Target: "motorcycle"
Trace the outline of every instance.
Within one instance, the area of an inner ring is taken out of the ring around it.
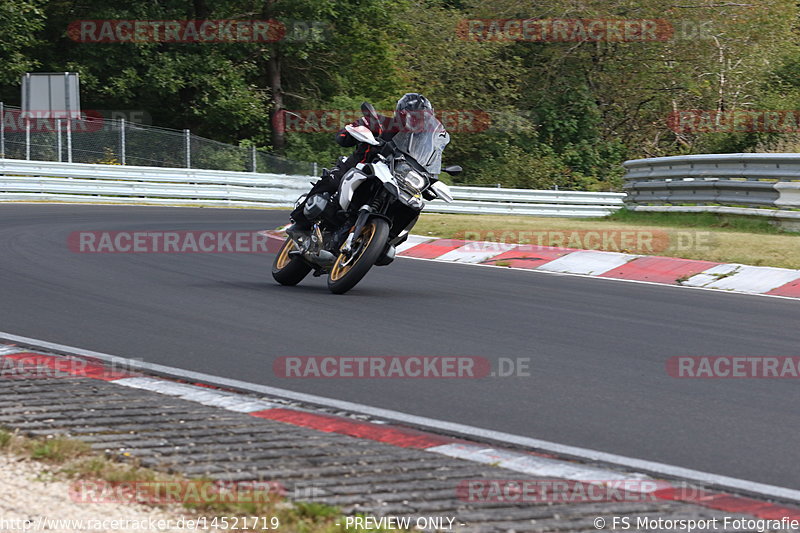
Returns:
[[[389,141],[376,138],[366,126],[346,126],[347,132],[359,142],[378,147],[379,151],[371,163],[359,164],[345,173],[335,194],[319,193],[307,198],[305,194],[296,201],[295,209],[305,201],[304,213],[313,224],[310,236],[296,240],[288,236],[277,254],[272,267],[273,278],[282,285],[296,285],[312,272],[314,276],[328,275],[327,286],[332,293],[343,294],[353,288],[373,266],[387,266],[394,260],[397,246],[406,241],[425,205],[424,200],[441,199],[448,203],[453,201],[449,187],[437,178],[441,171],[454,175],[463,171],[459,165],[441,169],[441,154],[449,141],[449,135],[432,113],[426,113],[415,127],[406,126]],[[367,119],[376,124],[379,118],[373,106],[365,102],[360,108]]]

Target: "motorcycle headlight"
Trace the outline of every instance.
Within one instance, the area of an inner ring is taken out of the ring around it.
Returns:
[[[412,187],[417,190],[421,190],[425,187],[426,183],[425,177],[415,170],[411,169],[404,177],[405,182]]]
[[[403,162],[396,169],[395,175],[401,186],[413,194],[419,194],[427,185],[427,178],[421,173],[415,170],[409,165]]]

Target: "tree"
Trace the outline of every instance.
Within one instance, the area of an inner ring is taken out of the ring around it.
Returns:
[[[45,18],[42,8],[43,0],[3,0],[0,4],[0,61],[2,65],[0,72],[0,86],[3,90],[0,94],[9,96],[9,86],[18,84],[21,75],[36,68],[39,64],[36,58],[31,56],[26,52],[37,43],[37,33],[43,28]]]

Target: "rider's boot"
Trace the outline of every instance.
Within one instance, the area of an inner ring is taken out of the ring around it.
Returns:
[[[331,170],[323,169],[321,179],[314,184],[307,195],[306,200],[293,211],[290,216],[293,224],[285,230],[288,235],[300,245],[310,237],[313,225],[312,221],[306,216],[305,210],[308,199],[317,194],[326,193],[333,194],[337,189],[343,173],[341,163]]]

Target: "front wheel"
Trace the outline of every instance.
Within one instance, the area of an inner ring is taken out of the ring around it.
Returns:
[[[291,238],[287,238],[277,255],[273,263],[272,272],[273,277],[279,284],[291,286],[296,285],[306,277],[312,268],[298,256],[290,256],[289,252],[298,249],[296,244]]]
[[[329,275],[328,284],[329,290],[336,294],[343,294],[355,286],[366,274],[380,256],[384,249],[389,235],[389,225],[387,221],[381,218],[371,218],[364,226],[359,236],[354,238],[351,248],[352,252],[349,257],[342,254],[338,256]]]

